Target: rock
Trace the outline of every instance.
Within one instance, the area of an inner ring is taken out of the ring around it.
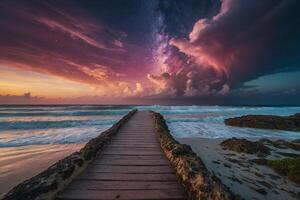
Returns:
[[[265,189],[261,188],[255,188],[251,187],[252,189],[263,195],[266,195],[267,193],[267,191]]]
[[[213,160],[212,163],[216,164],[220,164],[220,162],[215,160]]]
[[[264,129],[272,129],[283,130],[296,131],[300,131],[300,113],[297,114],[285,117],[269,115],[247,115],[233,118],[225,119],[225,124],[227,125],[241,127],[257,128]]]
[[[231,168],[231,165],[228,163],[223,163],[223,166],[227,168]]]
[[[280,176],[273,174],[267,174],[270,178],[276,180],[280,179]]]
[[[291,141],[294,143],[300,143],[300,139],[296,139],[296,140]]]
[[[297,143],[293,141],[291,142],[284,140],[281,139],[273,141],[271,140],[265,139],[261,139],[258,141],[265,144],[272,145],[274,147],[283,149],[290,148],[295,150],[300,151],[300,143]]]
[[[265,181],[261,181],[259,180],[256,182],[268,188],[269,189],[273,188],[273,186],[269,183]]]
[[[231,177],[226,177],[229,179],[233,181],[234,182],[238,182],[239,184],[243,184],[243,182],[237,178],[233,176]]]
[[[300,154],[291,153],[283,152],[276,152],[279,154],[286,157],[291,157],[295,158],[296,157],[300,157]]]
[[[268,161],[267,159],[253,159],[249,161],[260,165],[266,165]]]
[[[255,172],[255,174],[254,172],[255,176],[262,178],[266,177],[265,176],[259,173]]]
[[[256,154],[261,157],[263,157],[270,154],[270,149],[260,142],[255,142],[244,139],[232,138],[230,139],[225,140],[220,144],[223,148],[223,149],[235,151],[241,153]]]
[[[289,148],[299,151],[300,151],[300,144],[295,143],[286,141],[284,140],[277,140],[272,143],[274,147],[279,147],[277,146]]]

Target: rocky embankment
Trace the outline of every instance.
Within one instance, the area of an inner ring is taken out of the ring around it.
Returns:
[[[300,113],[297,113],[297,114],[289,116],[283,117],[279,116],[267,115],[247,115],[239,117],[231,118],[225,120],[225,124],[227,125],[241,127],[257,128],[264,129],[274,129],[281,130],[296,131],[300,131]]]
[[[112,137],[116,134],[123,124],[129,120],[131,116],[135,115],[136,110],[132,110],[119,121],[110,128],[102,133],[97,137],[91,140],[78,152],[76,152],[52,165],[47,169],[36,176],[19,184],[6,194],[1,200],[53,200],[59,192],[66,188],[71,181],[83,171],[87,166],[101,151],[106,143],[110,141]]]
[[[222,200],[232,200],[241,199],[240,197],[234,194],[212,173],[208,170],[201,159],[192,150],[190,146],[183,144],[181,144],[174,139],[170,133],[163,117],[163,116],[158,113],[153,112],[153,116],[155,120],[155,127],[160,141],[161,147],[165,153],[166,157],[168,158],[175,170],[180,182],[185,189],[190,199]]]

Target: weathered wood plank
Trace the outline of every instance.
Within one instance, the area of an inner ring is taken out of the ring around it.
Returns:
[[[59,199],[74,200],[110,200],[114,199],[129,200],[153,200],[157,199],[162,200],[178,200],[185,199],[185,196],[182,191],[180,191],[176,189],[168,190],[131,190],[125,191],[127,190],[113,191],[108,191],[86,190],[67,190],[66,192],[59,196]]]
[[[119,151],[107,151],[102,153],[105,155],[161,155],[160,152],[154,151],[145,151],[141,152],[135,151],[125,151],[127,152],[123,151],[125,152]]]
[[[157,152],[161,153],[161,151],[158,147],[154,148],[153,147],[151,148],[132,147],[128,148],[124,147],[112,147],[108,149],[111,151],[125,151],[123,152],[132,151],[141,151],[143,152],[148,151]]]
[[[86,172],[88,173],[92,172],[97,173],[103,172],[101,173],[132,173],[139,174],[137,173],[147,174],[145,173],[153,174],[170,173],[174,173],[173,167],[172,169],[171,166],[121,166],[101,165],[96,165],[92,164],[87,168]]]
[[[149,140],[141,139],[116,139],[111,142],[114,142],[116,141],[121,142],[125,142],[123,143],[130,142],[146,142],[144,143],[148,142],[157,143],[158,145],[158,141],[154,139]]]
[[[82,190],[159,190],[172,189],[176,189],[180,190],[181,186],[176,182],[175,181],[171,182],[142,182],[122,181],[89,181],[83,180],[81,181],[76,181],[71,184],[69,188],[71,189]]]
[[[132,159],[115,159],[117,160],[111,159],[101,159],[94,162],[95,165],[113,165],[128,166],[132,165],[137,166],[159,166],[164,165],[169,166],[170,164],[167,160],[163,159],[144,160]]]
[[[153,143],[152,141],[152,143],[148,142],[133,142],[129,141],[131,142],[126,142],[126,143],[118,141],[113,141],[115,142],[111,142],[110,144],[115,145],[123,145],[124,144],[133,146],[136,145],[159,145],[157,143]]]
[[[113,140],[110,142],[119,141],[125,141],[123,142],[130,141],[137,141],[141,142],[146,141],[153,141],[159,143],[156,139],[152,139],[148,140],[143,138],[139,139],[137,139],[131,138],[133,139],[127,138],[121,138],[119,139],[117,138]],[[139,137],[143,137],[141,136],[136,136]]]
[[[104,146],[107,148],[114,147],[120,147],[129,148],[133,147],[140,148],[157,148],[157,145],[131,145],[127,144],[117,145],[112,144],[108,144]]]
[[[78,180],[92,180],[111,181],[176,181],[178,180],[176,176],[173,174],[135,174],[107,173],[85,173],[78,177]]]
[[[99,159],[98,161],[104,159],[104,160],[109,159],[116,160],[114,159],[125,160],[132,159],[147,160],[151,160],[160,159],[167,160],[164,155],[101,155],[101,159]],[[97,161],[97,160],[96,159],[95,163]]]

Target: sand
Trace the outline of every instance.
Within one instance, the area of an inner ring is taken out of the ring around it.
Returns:
[[[247,200],[253,199],[288,200],[292,200],[299,199],[300,191],[300,186],[290,181],[285,177],[281,176],[268,167],[255,164],[249,162],[249,159],[257,158],[256,156],[247,154],[224,150],[218,145],[223,139],[182,138],[177,138],[178,141],[190,145],[195,152],[199,155],[209,170],[213,172],[227,186],[235,193]],[[278,155],[270,155],[272,156],[279,157]]]
[[[74,152],[80,149],[84,144],[65,144],[63,145],[31,145],[29,146],[0,148],[0,198],[13,187],[19,183],[36,175],[46,169],[57,161]]]

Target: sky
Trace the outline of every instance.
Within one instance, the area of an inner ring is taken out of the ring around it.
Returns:
[[[119,0],[86,1],[82,0],[63,1],[57,0],[46,1],[22,0],[0,1],[0,104],[117,104],[174,104],[178,105],[193,104],[244,105],[298,105],[300,101],[300,2],[296,0],[254,0],[250,1],[238,0]]]

